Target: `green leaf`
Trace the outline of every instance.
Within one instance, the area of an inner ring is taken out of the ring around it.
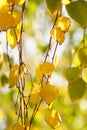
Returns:
[[[46,2],[47,6],[51,13],[54,13],[55,11],[60,9],[61,4],[61,0],[46,0]]]
[[[72,101],[78,100],[78,99],[82,98],[83,94],[84,95],[86,87],[86,83],[81,79],[83,78],[79,78],[73,82],[69,84],[68,89],[69,95]]]
[[[72,2],[66,6],[66,9],[70,17],[80,24],[82,27],[87,27],[87,1],[80,0],[78,1]]]
[[[75,80],[78,76],[79,78],[79,76],[81,73],[81,68],[79,67],[73,67],[71,68],[67,68],[64,72],[64,74],[67,80],[70,81]]]

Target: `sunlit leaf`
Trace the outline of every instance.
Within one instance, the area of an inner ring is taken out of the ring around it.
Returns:
[[[16,86],[17,81],[18,83],[19,77],[19,65],[15,65],[13,66],[12,66],[9,76],[9,87],[12,88],[15,84]]]
[[[48,62],[44,62],[43,64],[40,64],[40,69],[42,73],[42,74],[50,76],[54,69],[54,65],[52,63]]]
[[[41,82],[43,75],[40,69],[40,65],[37,65],[36,70],[36,82],[39,83]]]
[[[39,102],[40,98],[40,92],[32,92],[30,96],[30,102],[35,105]]]
[[[82,71],[82,78],[87,84],[87,68],[83,68]]]
[[[14,29],[11,29],[7,31],[7,36],[8,44],[9,44],[11,48],[15,48],[17,44],[17,41],[16,36],[17,38],[16,33]]]
[[[69,2],[72,0],[62,0],[62,4],[66,5],[71,3]]]
[[[52,110],[48,110],[45,116],[45,120],[49,126],[53,128],[54,129],[56,129],[59,125],[60,127],[61,121],[62,123],[61,118],[59,113],[56,113],[58,112],[54,109],[50,109]]]
[[[75,20],[77,22],[83,27],[87,27],[87,1],[81,0],[76,1],[72,2],[66,6],[67,11],[71,18]]]
[[[54,58],[54,62],[53,62],[55,69],[57,69],[58,63],[58,56],[55,56]]]
[[[68,81],[72,81],[79,77],[81,73],[81,68],[79,67],[73,67],[66,69],[64,72],[65,76]]]
[[[40,93],[42,98],[44,98],[42,99],[46,101],[45,102],[49,105],[55,100],[58,94],[58,89],[52,85],[48,83],[46,84],[44,84],[41,89]]]
[[[25,130],[24,126],[22,124],[18,123],[14,124],[10,129],[11,130]]]
[[[62,31],[67,32],[69,29],[71,22],[70,18],[63,16],[61,16],[61,18],[60,16],[56,22],[56,26],[55,24],[56,28],[61,28]]]
[[[76,52],[73,57],[72,66],[78,67],[79,66],[80,66],[81,63],[78,55],[78,52]]]
[[[84,94],[86,89],[86,83],[81,79],[83,78],[78,78],[78,79],[69,84],[68,89],[69,95],[72,101],[75,101],[83,97]]]
[[[22,21],[20,21],[14,29],[15,29],[16,34],[17,38],[17,42],[19,42],[20,38],[21,27],[22,25]]]
[[[82,47],[84,48],[80,48],[78,52],[79,58],[81,62],[84,67],[87,67],[87,47]]]
[[[8,30],[10,28],[14,25],[15,20],[14,19],[10,13],[6,12],[7,13],[1,13],[0,16],[0,28],[4,31]]]
[[[7,0],[0,0],[0,13],[7,12],[9,11],[9,7],[7,3]]]
[[[55,40],[60,44],[62,44],[64,42],[65,38],[65,33],[60,29],[62,28],[52,28],[50,32],[51,37]]]
[[[12,17],[13,17],[15,21],[13,25],[14,28],[16,26],[20,23],[21,19],[21,13],[17,11],[13,11],[12,13]]]
[[[51,13],[54,13],[55,11],[60,9],[61,4],[61,0],[46,0],[46,2],[47,6]]]

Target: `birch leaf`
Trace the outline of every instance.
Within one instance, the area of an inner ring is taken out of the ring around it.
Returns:
[[[14,30],[15,29],[11,29],[7,31],[7,36],[8,44],[9,44],[11,48],[15,48],[16,44],[17,46],[16,34]]]
[[[48,83],[46,84],[44,84],[41,89],[40,93],[43,100],[49,105],[55,100],[58,94],[58,89],[52,85]]]
[[[4,31],[8,30],[10,28],[14,25],[15,20],[14,19],[10,13],[6,12],[7,13],[1,13],[0,16],[0,28]]]
[[[56,129],[59,125],[60,127],[60,125],[62,121],[59,113],[56,113],[58,112],[54,109],[50,109],[52,110],[48,110],[45,116],[45,120],[49,126],[53,128],[54,129]]]
[[[40,68],[41,72],[45,75],[46,75],[50,76],[54,69],[54,65],[49,62],[46,62],[42,64],[41,63]]]
[[[15,86],[19,79],[19,65],[16,65],[12,66],[9,76],[9,87],[11,88]]]

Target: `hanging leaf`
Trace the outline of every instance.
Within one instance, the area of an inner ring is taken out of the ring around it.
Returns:
[[[78,79],[69,84],[68,89],[69,95],[72,101],[75,101],[83,97],[84,94],[86,89],[86,83],[81,79],[83,78],[78,78]]]
[[[79,67],[81,63],[78,55],[78,50],[74,55],[72,63],[72,66],[78,67],[78,65]]]
[[[45,116],[45,120],[49,126],[53,128],[54,129],[55,129],[59,126],[60,126],[62,121],[59,113],[56,113],[58,112],[54,109],[49,110],[51,109],[49,109],[46,114]]]
[[[14,19],[10,13],[6,12],[7,13],[1,13],[0,16],[0,28],[4,31],[8,30],[10,28],[14,25],[15,20]]]
[[[40,93],[43,100],[45,100],[45,102],[49,105],[54,101],[58,94],[58,89],[52,85],[48,83],[46,84],[44,84],[41,89]]]
[[[17,123],[13,125],[10,129],[11,130],[24,130],[25,129],[23,125],[19,123]]]
[[[40,69],[42,73],[42,74],[50,76],[52,73],[54,69],[54,65],[52,63],[48,62],[44,62],[43,64],[40,64]]]
[[[81,72],[81,68],[79,67],[73,67],[66,69],[64,72],[64,74],[66,78],[69,82],[74,80],[80,76]]]
[[[22,21],[20,21],[14,29],[15,29],[16,34],[17,38],[17,42],[21,41],[20,40],[20,35],[22,23]]]
[[[65,33],[60,29],[62,28],[52,28],[50,32],[51,37],[55,40],[60,44],[62,44],[64,42],[65,38]]]
[[[7,31],[7,36],[8,44],[9,44],[11,48],[15,48],[17,44],[17,40],[16,37],[17,37],[16,33],[14,29],[11,29]]]
[[[40,98],[40,92],[32,92],[30,96],[30,102],[35,105],[39,102]]]
[[[70,17],[80,24],[81,26],[85,28],[86,26],[87,28],[87,1],[81,0],[76,1],[72,2],[66,6],[66,9]]]
[[[57,69],[58,63],[58,56],[56,56],[55,55],[53,64],[55,68],[56,69]]]
[[[61,5],[61,0],[46,0],[46,2],[47,6],[51,13],[54,13],[55,11],[60,9]]]
[[[36,82],[39,83],[41,82],[43,75],[40,69],[40,65],[37,65],[36,70]]]
[[[15,86],[19,79],[19,65],[15,65],[13,66],[12,66],[9,76],[9,86],[11,89],[14,85]]]
[[[64,32],[67,32],[69,29],[71,22],[70,18],[63,16],[61,16],[61,18],[60,16],[56,22],[55,26],[57,27],[55,28],[62,28],[60,29]]]
[[[87,47],[82,47],[84,48],[80,48],[78,52],[79,58],[81,62],[84,67],[87,67]]]
[[[21,20],[21,13],[17,11],[13,11],[12,13],[12,17],[13,17],[15,21],[14,22],[13,27],[17,26],[20,22]]]

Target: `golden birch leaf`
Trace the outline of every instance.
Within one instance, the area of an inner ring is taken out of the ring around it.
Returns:
[[[6,12],[7,13],[1,13],[0,16],[0,28],[4,31],[8,30],[10,28],[14,25],[14,21],[15,22],[13,17],[12,17],[10,13]]]
[[[45,120],[49,126],[53,128],[54,129],[55,129],[59,126],[60,126],[62,121],[59,113],[56,113],[58,112],[54,109],[49,109],[46,114],[45,116]]]
[[[62,28],[60,29],[64,32],[67,32],[69,29],[71,22],[70,18],[63,16],[61,16],[61,18],[60,16],[56,22],[56,26],[55,24],[56,28]]]
[[[7,0],[7,1],[10,7],[11,6],[15,4],[15,0]]]
[[[44,84],[41,88],[41,89],[40,93],[43,100],[49,105],[55,100],[58,94],[58,89],[52,85],[48,83],[46,84]]]
[[[13,17],[15,21],[13,25],[14,28],[16,26],[20,23],[21,19],[21,13],[17,11],[13,11],[12,13],[12,17]]]
[[[11,89],[14,85],[15,86],[19,79],[19,65],[15,65],[13,66],[12,66],[9,76],[9,86]]]
[[[52,63],[48,62],[44,62],[43,64],[40,64],[40,69],[43,74],[46,75],[50,76],[54,69],[54,65]]]
[[[63,43],[65,38],[65,33],[60,29],[62,28],[52,28],[50,32],[51,37],[55,40],[60,44],[62,44]]]
[[[25,128],[22,124],[18,123],[16,123],[9,129],[12,130],[25,130]]]
[[[9,44],[11,48],[15,48],[17,44],[16,35],[14,29],[11,29],[7,31],[7,36],[8,44]]]
[[[0,13],[7,12],[9,11],[9,7],[7,3],[7,0],[0,0]]]
[[[25,0],[13,0],[16,2],[14,3],[20,6],[22,6],[24,4]]]
[[[55,69],[57,69],[58,63],[58,56],[55,56],[54,58],[54,62],[53,62]]]
[[[17,38],[17,42],[19,42],[20,38],[21,27],[22,25],[22,21],[20,21],[15,28],[15,30]]]
[[[40,99],[40,92],[35,91],[37,92],[32,92],[30,96],[30,102],[35,105],[37,104]]]
[[[40,69],[40,67],[41,66],[37,65],[36,70],[36,82],[39,83],[41,82],[43,75]]]

